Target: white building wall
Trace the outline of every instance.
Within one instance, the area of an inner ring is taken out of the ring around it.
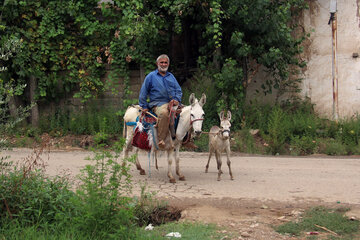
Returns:
[[[315,104],[315,111],[322,116],[332,119],[333,115],[333,99],[332,76],[332,26],[328,24],[330,16],[330,0],[309,0],[309,9],[304,12],[302,21],[305,31],[311,34],[309,40],[304,45],[304,53],[302,57],[307,61],[307,66],[303,73],[302,77],[304,78],[301,86],[301,96],[310,98],[312,103]],[[360,25],[359,10],[360,0],[337,0],[337,41],[338,89],[338,100],[339,118],[346,118],[360,113],[360,57],[353,58],[353,53],[358,53],[360,56]],[[269,78],[264,71],[259,71],[256,75],[253,81],[249,84],[247,94],[247,100],[249,100],[266,103],[274,102],[276,91],[271,95],[264,96],[260,87],[264,79]],[[280,100],[285,98],[284,95]],[[258,88],[259,92],[255,91]]]
[[[310,8],[304,14],[304,20],[305,30],[311,33],[310,42],[308,51],[308,65],[303,83],[302,92],[303,96],[308,96],[315,105],[315,110],[321,115],[331,118],[333,115],[333,98],[332,75],[332,27],[328,23],[330,16],[330,0],[319,0],[310,2]],[[353,53],[358,53],[360,56],[360,31],[359,4],[358,0],[337,0],[337,55],[338,77],[338,100],[339,118],[346,118],[360,112],[360,57],[353,58]]]

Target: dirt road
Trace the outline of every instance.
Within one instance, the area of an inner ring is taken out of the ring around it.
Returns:
[[[245,231],[243,238],[252,239],[261,239],[264,234],[269,237],[263,239],[288,239],[269,232],[268,224],[274,224],[279,217],[287,215],[297,209],[302,209],[308,206],[320,205],[350,206],[359,218],[360,200],[360,157],[334,157],[314,156],[310,157],[252,156],[234,153],[231,158],[234,181],[230,180],[225,156],[224,156],[222,169],[224,173],[221,181],[217,181],[217,174],[215,157],[211,161],[208,174],[204,172],[207,159],[207,153],[182,152],[180,166],[187,181],[178,181],[174,184],[169,183],[167,176],[167,163],[165,155],[159,157],[159,170],[155,169],[154,164],[150,163],[150,175],[141,176],[134,167],[131,171],[137,184],[136,192],[140,189],[140,185],[146,184],[150,190],[157,192],[158,196],[167,199],[187,210],[183,212],[187,219],[207,221],[212,221],[238,229],[240,234]],[[90,162],[84,159],[93,153],[85,151],[53,151],[42,156],[48,163],[47,172],[51,175],[55,175],[67,170],[76,175],[82,167]],[[30,155],[33,150],[27,149],[14,149],[13,151],[0,153],[0,156],[9,155],[13,161],[21,160]],[[143,168],[149,173],[149,162],[147,154],[141,154],[140,159]],[[257,221],[256,231],[249,227]],[[259,226],[259,222],[265,225],[263,227]],[[173,174],[175,175],[174,166],[173,162]]]

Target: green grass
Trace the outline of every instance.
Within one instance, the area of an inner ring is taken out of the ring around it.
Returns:
[[[186,240],[201,240],[222,239],[225,235],[224,233],[219,233],[219,232],[215,225],[209,224],[183,222],[181,223],[175,222],[153,227],[155,228],[151,231],[147,231],[142,227],[137,229],[136,236],[131,238],[137,240],[160,240],[166,239],[165,235],[171,232],[179,232],[181,235],[181,239]],[[74,239],[78,240],[97,239],[83,233],[70,226],[66,227],[65,229],[60,226],[52,225],[47,225],[24,227],[14,224],[12,226],[6,228],[6,231],[0,231],[0,239],[29,240],[67,240]],[[227,231],[226,235],[230,236]]]
[[[221,239],[226,235],[223,233],[219,233],[215,225],[211,224],[193,223],[186,222],[178,223],[174,222],[163,225],[155,227],[152,231],[145,231],[144,228],[139,230],[137,240],[155,240],[159,239],[163,240],[165,235],[171,232],[179,232],[181,235],[181,239],[186,240],[206,240],[217,239]],[[229,233],[225,234],[229,236]]]
[[[343,215],[349,209],[331,209],[323,207],[314,207],[304,213],[301,219],[297,222],[289,222],[279,226],[275,227],[276,231],[282,234],[288,234],[296,236],[299,236],[306,232],[316,231],[319,232],[326,232],[326,231],[316,226],[317,225],[324,227],[338,234],[337,238],[332,239],[357,239],[351,237],[358,236],[360,230],[358,221],[352,221]]]

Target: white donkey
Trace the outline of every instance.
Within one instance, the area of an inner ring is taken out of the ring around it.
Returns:
[[[205,173],[209,172],[208,171],[209,165],[212,154],[215,153],[217,163],[218,175],[218,181],[220,181],[222,172],[221,168],[222,162],[221,158],[221,154],[225,149],[227,158],[227,164],[229,168],[229,172],[231,180],[234,180],[231,169],[230,152],[230,132],[231,122],[230,124],[231,117],[231,113],[229,110],[225,119],[224,112],[223,110],[219,115],[220,119],[220,127],[214,126],[210,129],[209,136],[209,154],[208,161],[206,166]]]
[[[187,133],[190,132],[191,128],[193,129],[193,133],[197,138],[202,132],[202,125],[204,118],[204,112],[202,107],[206,102],[206,96],[203,92],[201,99],[199,101],[195,98],[195,94],[193,92],[189,98],[190,105],[183,107],[181,112],[180,117],[176,131],[176,138],[173,140],[169,131],[168,137],[165,140],[165,151],[167,152],[168,168],[168,176],[171,183],[175,183],[176,181],[172,174],[171,167],[174,156],[175,154],[176,169],[176,173],[179,177],[179,180],[184,181],[185,179],[184,175],[180,172],[179,161],[180,161],[179,152],[183,140]],[[141,114],[141,110],[139,110],[139,107],[129,107],[126,112],[124,116],[124,127],[123,136],[126,137],[126,141],[123,152],[124,152],[124,157],[128,157],[128,153],[131,147],[131,144],[134,132],[132,126],[127,126],[126,123],[129,122],[135,122],[137,117]],[[137,155],[136,160],[136,166],[142,176],[146,173],[141,166]],[[156,153],[151,155],[156,157],[157,150],[154,144],[152,144],[151,153]],[[137,154],[138,149],[136,149]]]

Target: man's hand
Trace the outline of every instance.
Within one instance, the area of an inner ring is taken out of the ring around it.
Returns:
[[[175,106],[179,105],[179,102],[177,100],[173,99],[169,102],[171,103]]]
[[[145,108],[141,110],[143,111],[142,112],[146,113],[147,111],[148,113],[149,109]]]

